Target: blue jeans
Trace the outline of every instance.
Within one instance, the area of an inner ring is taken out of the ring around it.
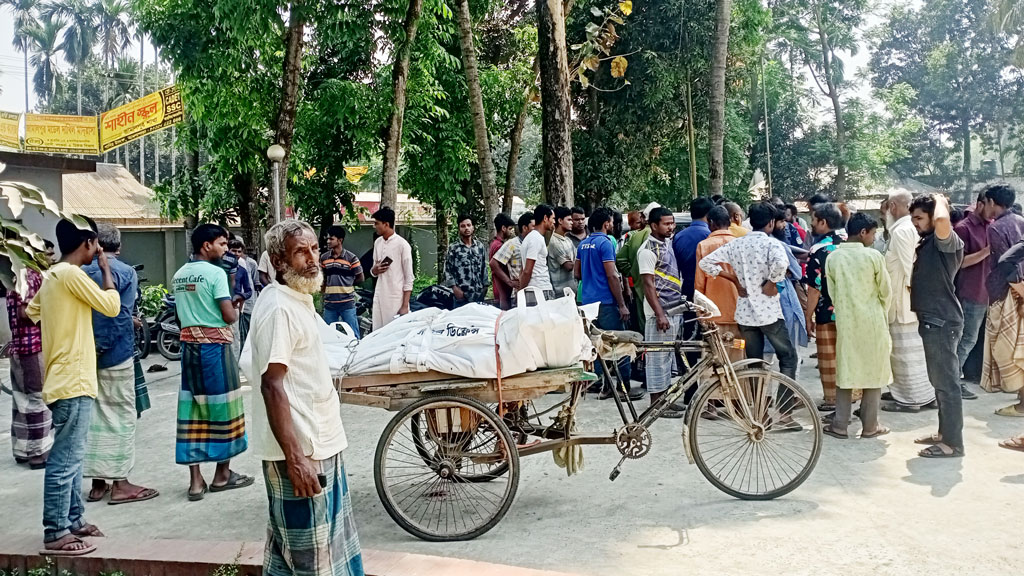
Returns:
[[[52,412],[54,432],[54,442],[46,464],[44,483],[44,507],[43,512],[44,542],[53,542],[76,530],[80,530],[85,524],[82,497],[83,462],[93,403],[93,399],[87,396],[58,400],[47,406]]]
[[[960,374],[962,374],[964,366],[971,352],[974,348],[978,341],[985,322],[988,305],[966,301],[961,301],[964,314],[964,324],[962,336],[957,348],[957,353]]]
[[[353,331],[356,338],[361,338],[359,327],[359,323],[355,307],[339,309],[325,306],[323,313],[323,318],[327,324],[333,324],[340,321],[346,323]]]
[[[599,313],[595,325],[602,330],[613,330],[618,331],[625,330],[626,328],[620,317],[617,305],[613,304],[605,304],[600,304]],[[631,387],[631,361],[627,356],[618,361],[618,370],[622,380],[627,390]],[[596,366],[596,372],[600,377],[602,369],[599,362]]]

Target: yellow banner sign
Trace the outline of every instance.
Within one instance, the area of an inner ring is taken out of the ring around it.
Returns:
[[[25,114],[25,151],[31,151],[97,155],[98,151],[98,137],[97,118],[93,116],[49,115],[45,114]]]
[[[21,114],[0,111],[0,146],[16,149],[20,149],[21,145],[19,133],[20,129],[20,120]]]
[[[368,171],[368,166],[354,166],[352,167],[344,167],[346,177],[352,184],[357,184]]]
[[[102,114],[100,118],[100,148],[103,153],[134,140],[172,125],[182,120],[185,115],[179,89],[174,85],[143,97]]]

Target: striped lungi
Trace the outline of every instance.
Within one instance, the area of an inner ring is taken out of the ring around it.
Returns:
[[[892,342],[892,350],[890,356],[891,369],[893,378],[889,388],[894,400],[902,404],[912,406],[922,406],[935,400],[935,391],[928,376],[924,346],[918,330],[919,325],[917,321],[909,323],[893,323],[888,326]]]
[[[133,360],[134,371],[136,415],[139,418],[143,412],[151,408],[151,404],[144,372],[137,348]]]
[[[97,370],[98,390],[93,407],[83,465],[83,476],[108,480],[125,480],[135,464],[135,438],[137,417],[135,401],[134,360],[127,360],[119,365]]]
[[[818,369],[822,385],[825,403],[834,404],[836,399],[837,381],[836,349],[837,335],[835,323],[816,324],[815,328]]]
[[[658,393],[663,392],[669,388],[675,361],[675,355],[673,351],[667,350],[663,351],[651,351],[645,352],[645,363],[646,385],[649,393]],[[669,330],[663,332],[658,329],[656,318],[647,318],[645,326],[645,340],[651,342],[667,342],[676,340],[679,334],[679,326],[683,317],[678,315],[668,317],[670,325]]]
[[[981,383],[981,387],[989,392],[1016,392],[1024,386],[1024,327],[1019,309],[1020,301],[1011,290],[1006,298],[990,305],[986,321],[984,355]]]
[[[285,461],[263,461],[263,469],[269,504],[269,518],[263,572],[268,576],[360,576],[364,574],[359,541],[341,453],[320,462],[321,470],[326,477],[326,487],[317,495],[311,498],[295,497]]]
[[[17,356],[12,355],[10,359],[10,368],[12,395],[12,409],[11,432],[13,455],[17,460],[26,460],[43,456],[49,452],[53,443],[53,438],[51,414],[42,398],[43,374],[41,352],[29,355]]]
[[[232,352],[230,344],[200,343],[182,341],[182,369],[177,411],[176,462],[180,464],[196,464],[204,462],[223,462],[245,451],[247,447],[243,399],[240,387],[238,364]]]

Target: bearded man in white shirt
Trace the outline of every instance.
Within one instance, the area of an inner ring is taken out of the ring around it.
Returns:
[[[342,456],[347,443],[340,412],[340,404],[319,332],[320,321],[311,296],[320,290],[323,282],[316,234],[307,223],[287,219],[267,231],[266,242],[276,281],[264,289],[254,308],[249,339],[252,355],[252,371],[259,375],[262,400],[254,402],[252,421],[253,444],[257,457],[262,460],[269,505],[268,539],[265,550],[264,573],[276,575],[363,576],[362,559]]]

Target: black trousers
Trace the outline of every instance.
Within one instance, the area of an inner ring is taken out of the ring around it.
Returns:
[[[764,353],[764,343],[766,339],[772,344],[779,359],[780,371],[785,375],[795,380],[798,361],[798,354],[790,338],[784,321],[780,319],[774,323],[766,326],[750,326],[740,325],[739,330],[746,342],[746,354],[748,358],[754,358],[763,359]]]
[[[929,379],[935,389],[938,406],[939,420],[938,432],[945,444],[953,448],[963,450],[963,414],[957,350],[964,326],[946,323],[941,320],[926,320],[919,317],[919,333],[923,342]]]

